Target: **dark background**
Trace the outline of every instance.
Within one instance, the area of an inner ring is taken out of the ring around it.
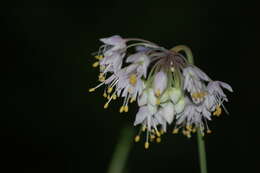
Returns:
[[[117,34],[125,37],[138,37],[153,41],[167,48],[180,44],[185,44],[191,47],[194,53],[196,64],[213,78],[227,82],[233,86],[234,93],[228,95],[231,101],[225,105],[231,114],[215,119],[209,124],[214,133],[206,136],[208,163],[209,173],[236,172],[259,172],[259,124],[257,120],[259,116],[258,82],[259,78],[259,46],[258,7],[254,1],[176,1],[124,1],[120,0],[100,1],[67,1],[29,0],[27,1],[8,1],[1,6],[1,68],[2,104],[0,124],[0,159],[0,172],[6,173],[11,172],[40,173],[51,172],[106,172],[121,129],[126,125],[131,125],[137,110],[136,104],[131,106],[130,112],[124,115],[118,113],[118,103],[113,103],[107,110],[103,109],[104,99],[102,95],[102,89],[94,93],[88,93],[88,89],[96,85],[98,72],[90,66],[94,61],[90,54],[96,51],[101,44],[97,39]],[[196,140],[195,136],[189,140],[180,135],[176,136],[170,134],[163,138],[162,144],[154,145],[146,152],[143,147],[143,143],[133,145],[126,168],[130,172],[138,173],[149,172],[199,172]]]

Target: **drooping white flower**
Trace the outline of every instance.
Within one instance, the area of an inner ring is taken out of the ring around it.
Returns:
[[[126,60],[127,63],[134,63],[139,64],[138,68],[137,69],[138,73],[140,73],[145,77],[147,76],[147,72],[148,66],[150,62],[150,61],[149,57],[144,53],[146,52],[141,52],[134,54],[128,57]]]
[[[171,102],[167,102],[167,103],[162,104],[160,110],[159,108],[158,114],[162,117],[170,124],[172,123],[174,118],[175,112],[174,106]]]
[[[204,89],[202,81],[209,81],[210,79],[205,73],[198,68],[193,66],[189,66],[183,69],[184,83],[184,90],[186,90],[192,94],[193,93],[197,93]]]
[[[209,81],[207,88],[208,94],[205,98],[205,104],[208,110],[212,110],[210,111],[217,110],[212,114],[219,116],[221,113],[221,106],[225,109],[224,105],[223,104],[224,101],[228,101],[227,97],[223,91],[222,88],[224,88],[231,92],[233,92],[233,91],[230,85],[226,83],[219,81],[211,81],[210,83]],[[228,111],[226,110],[225,110],[226,112]]]
[[[182,95],[182,92],[180,88],[172,88],[174,87],[168,89],[170,90],[168,91],[169,95],[170,98],[173,103],[176,104],[180,99]]]
[[[115,35],[110,37],[105,38],[101,38],[100,41],[102,41],[105,45],[106,47],[104,51],[105,55],[106,53],[109,54],[113,52],[113,51],[117,51],[123,49],[127,48],[126,47],[126,40],[119,36],[119,35]]]
[[[160,137],[161,134],[160,133],[158,130],[157,126],[160,125],[164,127],[162,128],[166,128],[165,125],[166,124],[162,117],[158,116],[157,111],[157,109],[150,110],[149,105],[145,105],[147,106],[141,106],[138,111],[135,119],[134,126],[141,124],[142,126],[141,130],[142,129],[144,132],[146,129],[146,137],[145,148],[147,149],[149,146],[149,141],[150,139],[155,137],[156,136]],[[138,142],[140,139],[140,133],[135,137],[135,141]]]
[[[190,137],[190,133],[195,131],[198,129],[200,130],[203,135],[204,133],[204,131],[205,127],[208,133],[210,132],[209,128],[207,124],[207,120],[211,120],[210,115],[211,117],[211,114],[209,110],[207,110],[206,106],[203,104],[199,105],[199,106],[195,104],[187,97],[185,97],[185,100],[186,104],[184,109],[182,113],[177,115],[177,120],[176,125],[182,128],[183,128],[183,133],[188,137]]]
[[[158,71],[160,72],[156,73],[154,78],[153,85],[154,92],[157,97],[158,97],[163,93],[166,88],[168,83],[167,84],[168,80],[167,75],[164,71]]]
[[[124,55],[117,52],[114,52],[110,55],[104,56],[104,58],[100,60],[100,69],[101,73],[106,74],[108,72],[117,72],[121,69],[122,65],[122,60]]]

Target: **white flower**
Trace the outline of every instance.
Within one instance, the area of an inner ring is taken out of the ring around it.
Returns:
[[[195,130],[200,129],[201,133],[204,134],[205,125],[208,133],[210,132],[210,131],[207,125],[207,120],[211,120],[210,115],[211,117],[211,113],[210,112],[203,104],[198,106],[199,105],[194,104],[188,97],[185,97],[186,104],[184,110],[181,114],[177,115],[177,120],[176,125],[179,126],[183,127],[183,131],[186,136],[190,137],[190,132],[194,131]]]
[[[176,105],[175,103],[175,110],[177,114],[181,113],[183,111],[186,104],[186,101],[184,97],[180,98],[180,99],[177,103]]]
[[[200,92],[204,89],[202,81],[209,81],[210,79],[207,75],[198,68],[193,66],[189,66],[183,69],[184,83],[184,90],[186,90],[191,93],[191,94]]]
[[[160,135],[166,132],[167,126],[175,124],[174,134],[181,128],[184,135],[190,137],[192,132],[199,130],[203,135],[205,130],[209,133],[210,131],[207,123],[214,115],[219,116],[222,111],[222,106],[225,109],[223,102],[228,101],[227,97],[223,91],[223,88],[232,92],[231,86],[226,83],[218,81],[213,81],[201,70],[195,66],[189,63],[183,55],[178,52],[184,47],[182,46],[168,50],[156,44],[146,40],[133,38],[123,38],[115,34],[114,36],[100,39],[103,43],[95,57],[98,61],[91,66],[96,67],[100,66],[100,73],[98,78],[101,83],[88,90],[91,92],[103,85],[106,85],[103,96],[108,99],[103,108],[107,108],[111,100],[115,100],[119,97],[123,97],[123,103],[119,111],[122,112],[128,112],[128,104],[137,100],[139,108],[134,121],[134,126],[141,125],[141,129],[135,140],[136,142],[140,140],[140,135],[141,131],[146,131],[146,137],[145,148],[149,148],[149,142],[155,140],[160,143]]]
[[[180,88],[169,88],[168,91],[169,96],[172,102],[175,104],[179,101],[182,95],[182,92]]]
[[[105,53],[109,53],[107,54],[114,52],[112,51],[116,51],[126,48],[126,40],[121,37],[119,35],[115,35],[107,38],[103,38],[99,40],[102,41],[104,44],[105,42],[106,47],[110,47],[108,48],[106,48],[104,52]]]
[[[146,52],[141,52],[134,54],[128,57],[126,60],[127,63],[134,63],[139,64],[138,68],[137,69],[138,73],[140,73],[145,77],[147,76],[147,72],[148,66],[150,62],[150,61],[149,57],[144,53]]]
[[[172,123],[174,118],[175,112],[174,105],[170,102],[166,102],[168,103],[161,104],[161,108],[159,110],[157,114],[158,114],[162,117],[170,124]]]
[[[157,97],[158,97],[163,93],[167,86],[168,82],[167,74],[163,71],[158,71],[160,72],[156,73],[154,78],[153,85],[154,92]]]
[[[114,52],[110,55],[108,55],[104,56],[104,58],[100,60],[100,69],[101,73],[106,74],[108,72],[116,72],[120,70],[122,66],[122,60],[124,55],[121,54],[117,52]]]
[[[225,88],[226,89],[231,92],[233,92],[231,86],[226,83],[219,81],[210,81],[207,87],[208,94],[205,98],[205,104],[207,108],[207,109],[212,111],[216,109],[217,111],[213,113],[218,116],[221,114],[221,108],[220,108],[222,105],[225,110],[227,112],[223,104],[224,101],[228,101],[227,97],[224,93],[221,87]]]

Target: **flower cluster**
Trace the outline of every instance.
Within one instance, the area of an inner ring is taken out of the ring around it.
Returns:
[[[99,67],[100,73],[98,77],[100,84],[89,90],[91,92],[104,85],[105,89],[103,95],[107,100],[103,108],[108,108],[110,102],[118,97],[122,97],[124,101],[122,105],[119,109],[120,113],[129,111],[129,104],[137,100],[139,109],[136,115],[134,125],[141,125],[140,130],[135,139],[137,143],[140,139],[141,131],[145,132],[145,148],[149,148],[149,142],[154,140],[160,143],[160,136],[167,131],[167,125],[175,124],[172,133],[175,134],[181,130],[184,135],[188,137],[198,130],[202,134],[211,132],[206,122],[213,116],[219,116],[222,112],[222,108],[227,112],[223,104],[223,102],[228,100],[222,89],[223,88],[232,92],[232,88],[226,83],[212,80],[204,72],[187,60],[183,54],[179,53],[179,49],[174,49],[168,50],[152,42],[140,39],[130,38],[125,39],[117,35],[99,40],[105,44],[103,44],[95,55],[96,61],[92,67]]]

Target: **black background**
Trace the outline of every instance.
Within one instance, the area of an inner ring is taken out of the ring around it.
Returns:
[[[118,113],[119,102],[112,104],[107,110],[103,109],[102,89],[94,93],[88,93],[88,89],[96,85],[98,72],[90,66],[94,61],[90,54],[97,50],[100,45],[99,38],[118,34],[124,37],[138,37],[153,41],[169,49],[178,44],[185,44],[191,47],[195,56],[196,65],[208,73],[211,78],[228,82],[234,88],[234,93],[228,95],[231,101],[226,105],[231,115],[224,115],[209,123],[214,133],[206,136],[208,163],[209,173],[236,172],[259,172],[259,156],[258,152],[259,144],[259,124],[257,120],[259,115],[258,83],[259,79],[259,46],[258,7],[256,3],[251,1],[175,1],[151,1],[147,0],[139,1],[112,0],[108,1],[59,1],[29,0],[27,1],[9,1],[1,6],[1,67],[2,99],[4,103],[1,110],[0,143],[0,172],[6,173],[11,172],[41,173],[50,172],[106,172],[116,143],[121,130],[125,125],[131,125],[138,106],[131,106],[130,112],[123,115]],[[126,168],[129,172],[199,172],[196,140],[195,136],[189,140],[182,136],[174,136],[170,134],[163,138],[162,144],[152,145],[150,149],[145,151],[142,143],[133,145]]]

